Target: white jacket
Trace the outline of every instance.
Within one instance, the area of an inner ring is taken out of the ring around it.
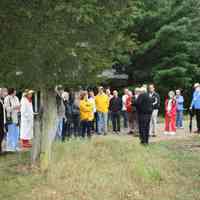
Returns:
[[[29,101],[26,97],[22,97],[21,102],[21,126],[20,135],[20,139],[29,140],[31,140],[33,137],[33,133],[34,119],[34,115],[32,102]]]

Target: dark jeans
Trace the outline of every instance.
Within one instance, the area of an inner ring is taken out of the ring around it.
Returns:
[[[197,130],[200,134],[200,109],[197,109],[195,110],[196,114],[197,128]]]
[[[80,119],[79,115],[76,115],[72,117],[73,132],[74,136],[76,137],[80,135]]]
[[[112,112],[111,115],[112,121],[113,131],[115,132],[119,131],[117,132],[120,132],[120,111],[118,112]]]
[[[0,154],[2,151],[2,144],[4,137],[4,130],[3,125],[1,126],[0,124]]]
[[[62,137],[62,141],[64,141],[67,136],[68,140],[73,134],[76,137],[80,136],[80,117],[78,116],[72,116],[72,118],[67,120],[67,121],[62,124],[64,124],[63,126]]]
[[[122,111],[123,123],[124,128],[128,128],[128,112],[126,111]]]
[[[151,115],[147,114],[139,114],[138,117],[139,125],[139,129],[140,139],[142,144],[148,144],[149,142],[149,133],[150,125]]]
[[[94,119],[91,123],[91,130],[97,133],[98,131],[98,113],[96,113],[98,112],[94,113]]]
[[[91,135],[91,121],[81,121],[81,137],[83,137],[83,139],[86,135],[87,133],[87,137],[89,137],[90,139]]]

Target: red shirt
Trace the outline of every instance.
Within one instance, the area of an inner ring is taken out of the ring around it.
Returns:
[[[126,100],[126,104],[125,104],[127,111],[128,112],[132,112],[132,96],[129,95]]]

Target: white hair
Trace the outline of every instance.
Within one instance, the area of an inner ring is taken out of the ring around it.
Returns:
[[[68,92],[63,92],[62,95],[62,99],[65,100],[69,100],[69,96]]]

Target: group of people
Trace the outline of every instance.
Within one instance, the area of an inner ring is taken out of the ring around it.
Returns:
[[[89,139],[93,134],[102,135],[106,135],[111,132],[114,134],[131,134],[140,137],[141,144],[148,144],[149,140],[149,136],[155,137],[157,134],[157,120],[161,102],[159,94],[155,90],[155,86],[153,84],[135,88],[134,92],[126,88],[124,89],[123,94],[120,96],[117,90],[106,89],[100,86],[96,94],[94,90],[82,90],[77,92],[71,91],[65,91],[62,86],[58,86],[55,88],[57,104],[58,124],[56,134],[56,138],[59,138],[63,141],[72,137],[79,137],[83,138],[87,136]],[[26,90],[23,92],[20,101],[16,94],[15,89],[11,88],[0,88],[0,152],[2,152],[2,143],[5,138],[6,144],[6,151],[18,151],[20,147],[27,148],[31,147],[31,141],[33,137],[34,119],[34,115],[32,99],[34,92],[33,90]],[[170,91],[165,101],[165,134],[174,135],[177,128],[183,129],[184,98],[181,94],[181,90]],[[200,84],[196,83],[194,86],[194,91],[190,109],[191,110],[195,111],[197,123],[197,133],[200,133]]]
[[[148,89],[145,85],[140,88],[136,88],[134,92],[125,87],[124,94],[120,97],[117,90],[104,89],[103,87],[99,87],[96,96],[94,90],[74,92],[65,92],[61,86],[56,87],[59,122],[57,134],[63,141],[67,138],[68,139],[73,136],[76,137],[78,136],[83,137],[87,136],[90,138],[92,134],[103,135],[107,135],[109,131],[116,134],[120,133],[137,135],[139,134],[142,144],[148,144],[149,138],[149,134],[156,137],[156,127],[158,114],[160,106],[160,99],[159,94],[155,92],[154,85],[149,85]],[[123,122],[123,132],[121,126],[121,118]]]
[[[16,90],[13,88],[0,88],[0,154],[3,152],[2,145],[4,138],[6,143],[5,148],[6,152],[14,152],[18,151],[22,148],[31,148],[31,141],[33,137],[34,117],[33,107],[32,102],[32,96],[34,92],[33,90],[25,90],[23,94],[20,102],[19,98],[16,95]]]

